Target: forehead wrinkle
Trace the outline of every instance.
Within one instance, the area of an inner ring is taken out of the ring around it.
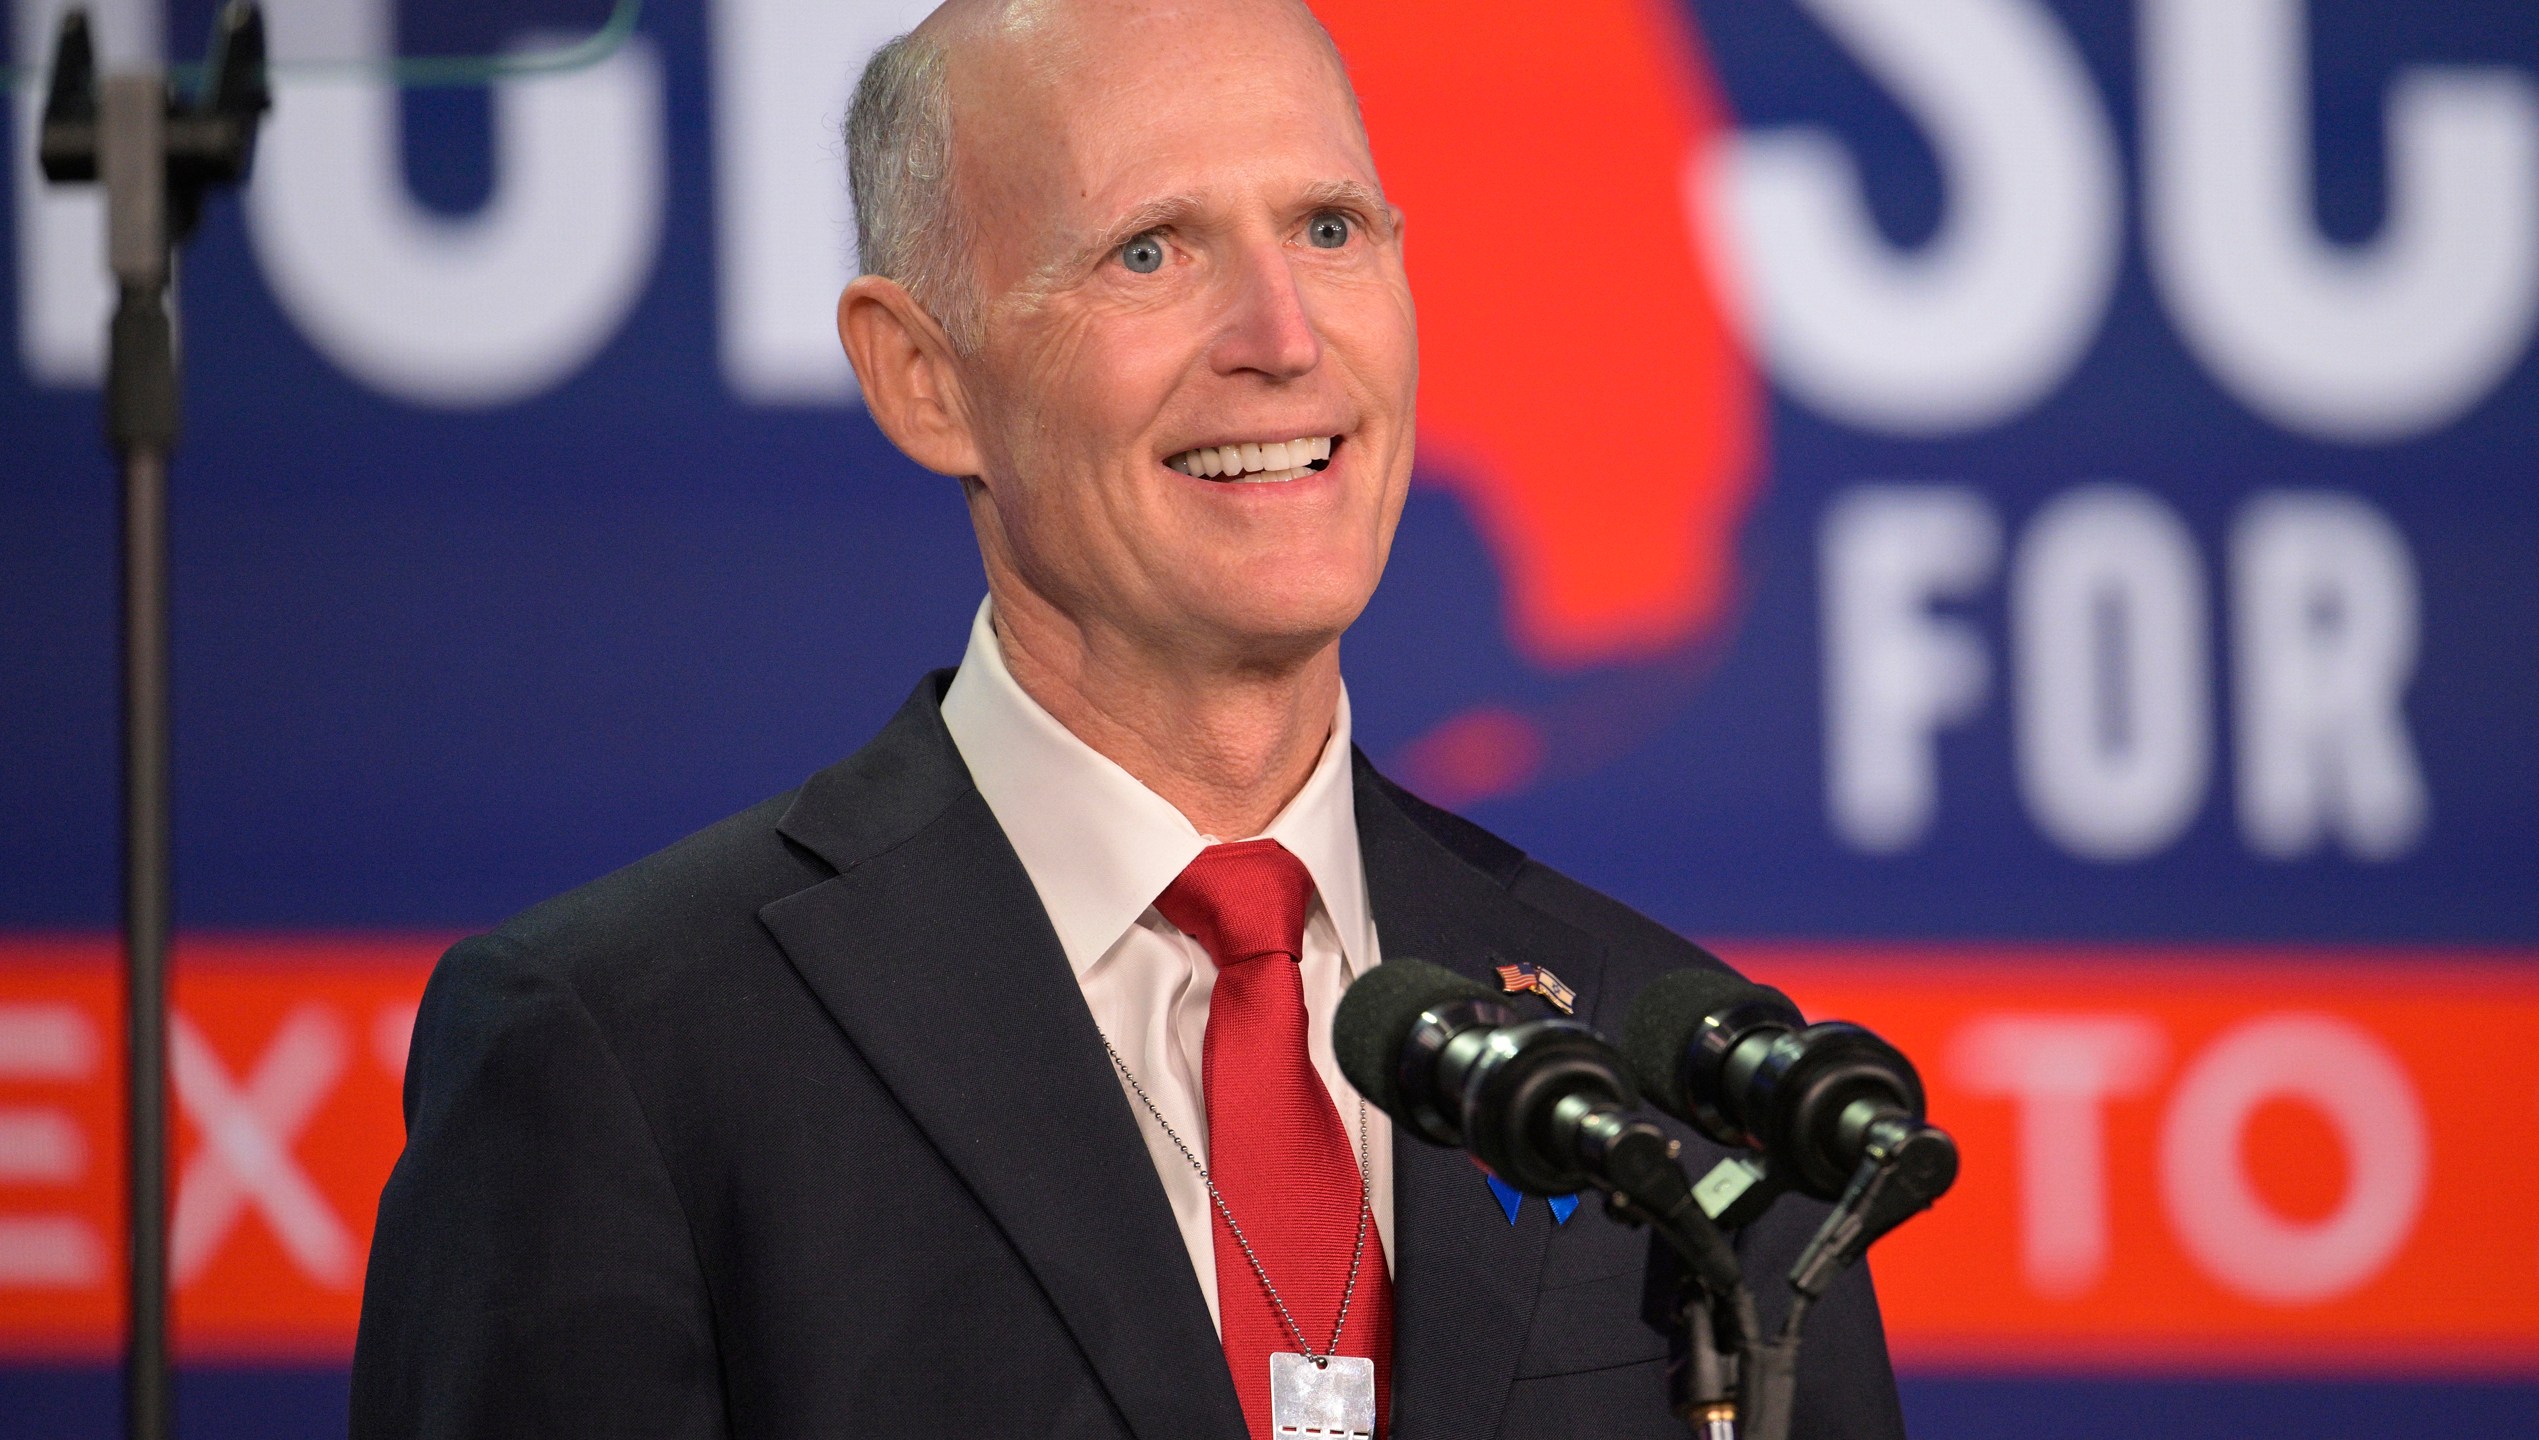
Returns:
[[[1082,94],[1081,72],[1114,57],[1115,46],[1101,43],[1105,28],[1138,11],[1143,25],[1160,9],[1168,15],[1217,9],[1282,13],[1306,39],[1337,88],[1357,155],[1351,168],[1367,167],[1367,181],[1327,180],[1300,187],[1299,208],[1362,206],[1373,222],[1388,229],[1394,216],[1375,179],[1358,104],[1343,58],[1307,6],[1294,0],[1257,5],[1157,4],[1135,0],[949,0],[921,28],[939,29],[946,47],[956,137],[950,182],[955,204],[979,215],[1014,214],[1012,189],[1021,177],[998,174],[991,137],[1044,140],[1065,126],[1035,122],[1032,112]],[[1054,216],[1033,248],[1048,257],[1002,288],[1002,299],[986,297],[989,309],[1037,308],[1095,267],[1104,255],[1140,232],[1190,218],[1207,208],[1204,197],[1184,193],[1144,202],[1103,229],[1073,226]]]

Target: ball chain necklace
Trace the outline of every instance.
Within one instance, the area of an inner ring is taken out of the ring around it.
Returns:
[[[1375,1387],[1372,1359],[1339,1355],[1339,1346],[1359,1279],[1372,1212],[1369,1131],[1364,1099],[1357,1102],[1358,1164],[1362,1184],[1357,1229],[1347,1281],[1329,1343],[1316,1355],[1203,1163],[1174,1129],[1104,1033],[1101,1040],[1114,1068],[1165,1137],[1198,1174],[1214,1206],[1299,1351],[1270,1355],[1273,1434],[1319,1434],[1342,1440],[1371,1440],[1375,1418]]]

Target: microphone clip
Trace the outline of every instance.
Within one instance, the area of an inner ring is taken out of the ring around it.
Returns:
[[[1720,1230],[1733,1232],[1761,1217],[1791,1186],[1790,1180],[1766,1155],[1750,1152],[1733,1152],[1714,1165],[1694,1187],[1694,1196],[1704,1213]]]
[[[1842,1196],[1795,1263],[1788,1278],[1794,1292],[1811,1300],[1820,1296],[1838,1274],[1860,1258],[1874,1242],[1931,1205],[1953,1185],[1959,1166],[1958,1149],[1944,1130],[1902,1115],[1888,1114],[1870,1123],[1862,1159]]]

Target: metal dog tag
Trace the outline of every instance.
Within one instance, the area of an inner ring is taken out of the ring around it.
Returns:
[[[1273,1435],[1282,1440],[1372,1440],[1376,1418],[1375,1370],[1371,1359],[1334,1355],[1318,1366],[1310,1356],[1289,1352],[1274,1352],[1269,1356]]]

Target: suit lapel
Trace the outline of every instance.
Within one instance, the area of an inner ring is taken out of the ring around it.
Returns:
[[[937,676],[868,749],[809,784],[781,828],[839,868],[839,876],[764,908],[761,916],[821,1002],[1028,1263],[1133,1431],[1146,1440],[1244,1436],[1244,1419],[1180,1234],[1071,970],[1027,876],[940,725]]]
[[[1549,1234],[1548,1217],[1534,1201],[1524,1223],[1512,1227],[1467,1155],[1429,1144],[1396,1127],[1394,1149],[1396,1323],[1392,1411],[1394,1440],[1439,1440],[1496,1433],[1531,1320]],[[1356,811],[1370,900],[1384,956],[1426,959],[1498,989],[1494,965],[1518,959],[1549,965],[1587,999],[1596,996],[1604,961],[1601,944],[1519,901],[1484,867],[1503,858],[1510,873],[1523,856],[1476,830],[1469,832],[1493,850],[1461,857],[1405,814],[1400,798],[1360,760]]]

